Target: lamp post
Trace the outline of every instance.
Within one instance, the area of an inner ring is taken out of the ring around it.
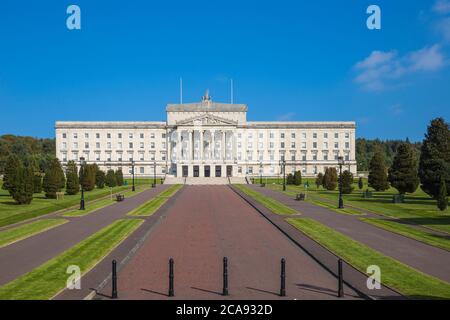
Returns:
[[[285,168],[286,162],[284,158],[284,157],[280,160],[280,164],[283,174],[283,191],[286,191],[286,181]]]
[[[262,178],[263,166],[262,161],[260,161],[260,185],[262,185]]]
[[[80,181],[81,187],[81,193],[80,206],[80,210],[85,210],[85,204],[84,193],[84,189],[82,181]],[[86,162],[84,157],[80,157],[80,170],[81,168],[84,176],[85,174],[85,166]]]
[[[156,161],[153,162],[154,168],[154,181],[153,186],[155,189],[156,185]]]
[[[342,167],[344,164],[344,158],[341,156],[338,157],[339,170],[340,168],[339,175],[339,202],[338,207],[339,209],[343,209],[344,207],[342,193]]]
[[[132,158],[131,162],[132,164],[132,190],[134,193],[135,189],[135,170],[134,165],[135,167],[135,162]]]

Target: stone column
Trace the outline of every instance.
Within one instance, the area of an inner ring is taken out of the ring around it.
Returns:
[[[194,159],[194,130],[190,130],[189,132],[190,138],[190,148],[189,146],[190,154],[190,160],[193,161]]]
[[[176,157],[177,163],[180,163],[181,157],[181,130],[178,130],[177,128],[177,146],[176,144],[177,151],[177,155]]]
[[[204,140],[203,142],[204,136],[204,131],[203,129],[199,131],[199,140],[200,138],[199,145],[199,153],[200,159],[201,161],[205,160],[203,158],[203,154]]]
[[[226,131],[224,130],[220,131],[222,132],[221,151],[221,157],[224,162],[225,160],[225,151],[226,135]]]
[[[214,159],[215,161],[215,130],[211,130],[211,136],[210,155],[211,153],[210,159]]]

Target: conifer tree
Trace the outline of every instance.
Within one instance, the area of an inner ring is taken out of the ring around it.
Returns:
[[[322,173],[320,172],[317,176],[315,182],[317,188],[318,190],[320,186],[323,186],[323,177],[324,177]]]
[[[115,187],[117,184],[116,176],[113,170],[108,170],[106,175],[105,182],[106,185],[111,188],[111,187]]]
[[[18,169],[21,165],[22,164],[20,160],[15,154],[11,154],[7,159],[4,172],[2,189],[7,190],[9,191],[10,195],[12,195],[11,190],[13,187],[15,176],[17,172]]]
[[[410,144],[405,143],[398,146],[397,153],[394,158],[393,163],[389,170],[388,178],[391,185],[398,190],[399,194],[412,193],[416,190],[419,184],[417,160],[417,157],[414,150]]]
[[[328,190],[335,190],[337,186],[338,178],[336,168],[332,167],[330,167],[326,169],[323,179],[323,187]]]
[[[80,184],[78,175],[78,171],[76,163],[74,161],[70,161],[67,163],[66,174],[66,179],[67,177],[66,186],[66,193],[69,195],[74,195],[78,193],[80,188]]]
[[[300,170],[296,171],[295,171],[294,175],[293,179],[294,177],[294,185],[298,186],[301,185],[302,181],[302,177],[301,172]]]
[[[39,173],[34,173],[33,185],[34,193],[42,193],[42,175]]]
[[[123,174],[121,169],[117,169],[115,173],[116,178],[116,182],[117,186],[123,186],[124,182]]]
[[[447,195],[448,197],[450,190],[450,135],[449,126],[443,118],[438,118],[431,121],[421,148],[421,153],[419,163],[419,176],[422,190],[435,199],[437,199],[440,192],[440,187],[441,179],[443,179],[446,185]]]
[[[47,198],[56,198],[56,193],[61,191],[65,184],[65,179],[63,171],[60,163],[58,159],[53,159],[50,164],[49,167],[46,171],[45,175],[43,179],[43,189]]]
[[[448,203],[448,193],[446,188],[446,184],[443,178],[441,178],[440,186],[439,188],[439,192],[437,200],[437,204],[438,208],[442,211],[444,211],[447,209]]]
[[[342,173],[342,193],[345,194],[351,194],[354,188],[352,185],[353,183],[353,175],[350,171],[346,170]]]
[[[15,174],[14,185],[13,189],[12,194],[13,199],[19,204],[30,204],[32,200],[33,196],[34,188],[33,186],[34,172],[32,168],[28,166],[27,167],[20,165],[17,169],[17,173]]]
[[[98,169],[96,173],[96,186],[101,189],[104,188],[105,184],[105,179],[106,177],[105,172],[99,169]],[[115,179],[115,176],[114,177]]]
[[[383,152],[378,148],[375,152],[370,162],[369,167],[368,185],[377,191],[386,191],[389,187],[387,172],[384,160]]]

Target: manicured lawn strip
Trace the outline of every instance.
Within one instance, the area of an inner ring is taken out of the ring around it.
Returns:
[[[450,236],[442,236],[428,232],[397,222],[391,220],[368,218],[360,218],[360,220],[386,230],[392,232],[411,238],[442,249],[450,251]]]
[[[93,203],[87,202],[85,208],[87,209],[83,210],[79,210],[78,208],[67,212],[62,215],[62,216],[67,217],[81,217],[113,204],[116,203],[115,198],[115,194],[113,194],[113,201],[109,196],[108,198],[92,202]],[[149,188],[141,188],[140,190],[138,189],[134,192],[130,190],[126,191],[127,192],[122,193],[125,197],[125,199],[130,198],[137,195],[142,192],[148,189]]]
[[[352,265],[359,270],[364,273],[369,265],[376,265],[380,267],[381,271],[381,279],[384,284],[411,298],[422,299],[450,299],[450,284],[429,275],[423,273],[381,253],[342,234],[312,219],[296,219],[292,218],[286,220],[292,225]]]
[[[143,223],[143,220],[137,219],[123,219],[118,220],[82,241],[73,247],[30,272],[1,287],[0,288],[0,300],[39,300],[50,299],[66,287],[66,282],[69,276],[66,272],[68,266],[75,265],[79,266],[82,274],[84,274],[90,270],[110,252]]]
[[[52,213],[78,205],[80,200],[80,194],[74,195],[65,195],[63,199],[59,200],[53,199],[46,199],[44,194],[34,194],[32,203],[28,205],[16,205],[6,190],[0,190],[0,227],[6,226],[12,224],[27,220],[44,215]],[[110,194],[110,190],[107,188],[103,189],[95,189],[85,193],[85,200],[90,201],[104,197]],[[121,186],[113,188],[113,192],[117,192],[129,189],[131,186]]]
[[[0,231],[0,248],[1,248],[16,242],[56,227],[70,221],[63,219],[43,219],[41,220],[30,223],[14,228],[2,231]]]
[[[182,188],[182,185],[173,185],[145,203],[129,212],[127,215],[134,216],[149,216],[153,214],[172,196],[179,190]]]
[[[276,214],[285,215],[300,214],[295,210],[274,199],[265,196],[258,192],[254,191],[254,190],[243,185],[235,185],[237,188],[264,206],[271,211]]]

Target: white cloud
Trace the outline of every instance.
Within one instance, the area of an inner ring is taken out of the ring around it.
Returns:
[[[359,84],[364,88],[371,91],[379,91],[385,89],[388,85],[392,85],[394,80],[398,80],[406,75],[421,72],[430,72],[440,70],[445,64],[445,58],[441,50],[440,45],[435,45],[431,47],[426,47],[422,49],[408,53],[403,56],[399,56],[396,51],[383,52],[381,51],[374,51],[365,59],[355,64],[355,69],[357,73],[354,81]]]
[[[432,9],[434,12],[441,14],[446,14],[450,13],[450,0],[437,0],[433,6]]]

